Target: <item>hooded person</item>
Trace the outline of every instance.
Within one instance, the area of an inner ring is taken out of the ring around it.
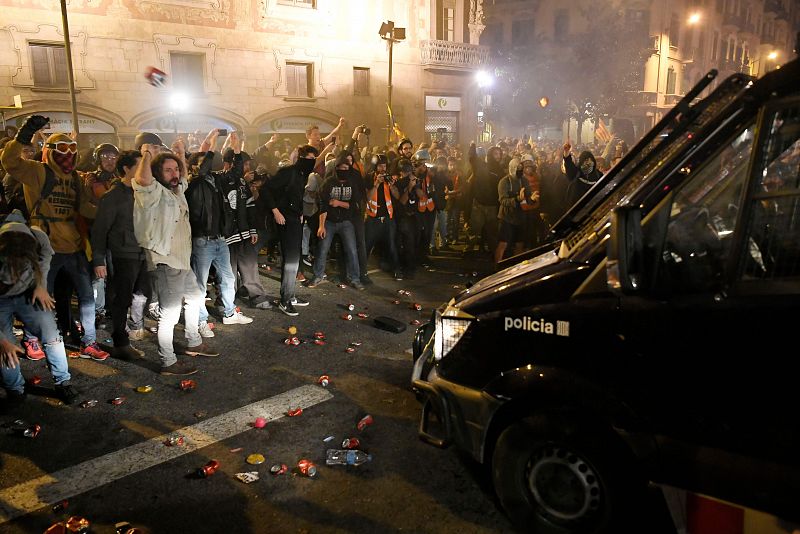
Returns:
[[[49,123],[49,119],[40,115],[32,115],[26,119],[13,140],[7,144],[0,160],[4,168],[23,184],[25,200],[31,215],[31,223],[40,227],[47,235],[54,251],[47,279],[47,288],[50,294],[54,293],[56,276],[63,270],[70,278],[77,292],[83,333],[81,337],[81,357],[102,361],[108,358],[108,354],[97,345],[95,326],[95,300],[90,277],[91,270],[85,252],[85,236],[80,233],[78,222],[79,216],[94,220],[97,208],[91,204],[89,194],[76,172],[78,144],[64,133],[54,133],[48,137],[43,150],[43,161],[26,160],[21,157],[23,146],[31,144],[34,135]],[[63,303],[59,300],[59,317],[69,317],[69,300]]]
[[[569,181],[565,193],[566,198],[565,203],[567,210],[573,205],[601,178],[602,174],[597,167],[597,162],[593,154],[589,151],[584,151],[579,154],[577,166],[570,153],[571,145],[568,143],[564,145],[563,172]]]
[[[483,240],[491,254],[496,250],[498,225],[497,217],[499,208],[498,185],[505,172],[501,167],[502,152],[499,147],[491,147],[486,152],[485,161],[480,158],[479,149],[472,143],[469,150],[469,161],[472,169],[471,192],[473,203],[470,215],[468,243],[465,252],[470,251]]]

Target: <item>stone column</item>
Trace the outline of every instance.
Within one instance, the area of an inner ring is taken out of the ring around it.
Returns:
[[[470,0],[470,9],[468,26],[470,35],[470,44],[479,45],[480,36],[485,28],[484,22],[483,5],[483,0]]]

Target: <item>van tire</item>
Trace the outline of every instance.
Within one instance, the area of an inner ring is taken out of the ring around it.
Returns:
[[[627,531],[624,522],[646,490],[644,481],[639,481],[633,474],[633,465],[621,441],[608,430],[602,430],[568,420],[559,415],[536,414],[511,424],[499,435],[492,458],[492,475],[495,491],[504,510],[515,525],[527,532],[552,534],[622,532]]]

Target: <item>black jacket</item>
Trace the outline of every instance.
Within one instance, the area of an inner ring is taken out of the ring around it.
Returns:
[[[229,171],[210,171],[214,153],[210,150],[200,162],[200,167],[197,174],[190,183],[185,194],[189,208],[190,223],[193,237],[212,237],[220,235],[227,239],[232,237],[236,238],[233,242],[240,241],[243,234],[249,238],[251,226],[248,221],[246,206],[246,199],[241,202],[237,201],[239,185],[243,183],[243,160],[240,154],[234,156],[233,165]],[[228,195],[233,193],[233,199]]]
[[[259,200],[262,204],[266,215],[274,208],[278,208],[282,215],[287,218],[291,216],[300,217],[303,212],[303,197],[307,179],[296,164],[282,168],[263,185],[259,193]]]
[[[564,168],[569,184],[565,193],[565,211],[578,201],[600,178],[603,175],[597,170],[596,161],[591,152],[587,151],[583,151],[579,156],[578,166],[575,164],[571,156],[564,158]],[[586,160],[590,160],[594,163],[593,170],[587,175],[583,174],[581,167]]]
[[[93,253],[92,266],[105,266],[106,252],[110,251],[113,258],[136,260],[144,259],[143,249],[139,246],[134,233],[133,216],[134,196],[133,189],[120,181],[116,181],[110,190],[100,199],[91,234],[91,245]]]
[[[472,185],[472,193],[474,201],[483,206],[499,206],[498,191],[498,185],[501,179],[505,174],[499,164],[494,161],[491,157],[491,153],[488,151],[485,162],[478,157],[475,147],[471,146],[469,150],[469,159],[472,169],[473,174]],[[498,150],[496,147],[491,148]]]

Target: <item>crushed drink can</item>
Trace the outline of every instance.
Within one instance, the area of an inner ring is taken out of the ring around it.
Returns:
[[[185,442],[184,437],[176,434],[175,435],[171,435],[163,442],[167,446],[182,446]]]
[[[274,476],[282,475],[286,473],[288,470],[288,466],[285,464],[276,464],[270,467],[270,473]]]
[[[261,417],[257,417],[253,423],[253,427],[256,428],[260,429],[265,427],[267,423],[265,418]]]
[[[59,513],[66,509],[68,506],[68,500],[65,499],[60,501],[52,506],[52,511],[55,513]]]
[[[414,303],[412,306],[413,309],[417,311],[421,311],[422,309],[422,308],[421,304],[417,303]]]
[[[88,400],[81,402],[79,406],[82,408],[88,408],[95,407],[98,403],[98,401],[94,399],[90,400]]]
[[[109,400],[108,402],[113,405],[119,405],[123,404],[126,400],[126,397],[122,396],[121,397],[117,397]]]
[[[194,380],[188,379],[184,379],[186,380],[181,380],[179,384],[179,388],[183,391],[187,391],[194,390],[197,386],[196,382]]]
[[[349,321],[351,321],[353,318],[351,314],[343,314],[341,317],[341,319]]]
[[[31,384],[35,386],[40,384],[42,380],[42,378],[37,375],[34,375],[30,380]]]
[[[215,460],[211,460],[202,467],[196,470],[196,475],[201,478],[206,478],[212,475],[219,469],[220,465],[219,461]]]
[[[318,339],[314,339],[314,344],[322,346],[326,344],[325,340],[317,338]]]
[[[143,385],[145,386],[140,386],[135,389],[139,393],[148,393],[152,392],[153,388],[151,385]]]
[[[301,344],[300,338],[296,336],[292,336],[284,339],[284,344],[290,346],[297,346]]]
[[[318,382],[321,386],[326,387],[330,384],[330,379],[328,375],[323,375],[319,377]]]
[[[373,417],[371,415],[367,414],[357,423],[357,428],[359,431],[363,431],[366,427],[372,425],[374,421]]]
[[[345,349],[346,354],[347,353],[354,353],[355,351],[355,347],[349,346]]]
[[[82,517],[78,516],[71,516],[67,521],[65,525],[68,532],[79,533],[87,532],[90,526],[90,522],[86,519]]]
[[[401,289],[397,291],[398,294],[402,296],[409,296],[411,295],[410,291]]]
[[[355,309],[355,308],[354,304],[350,303],[348,303],[347,307],[348,311],[354,311]]]
[[[295,417],[300,415],[304,412],[302,408],[297,408],[295,409],[291,409],[287,411],[287,416],[291,417]]]
[[[318,332],[314,332],[313,337],[316,339],[325,339],[325,335],[323,332],[319,331]]]
[[[259,465],[265,462],[265,458],[262,454],[254,453],[256,454],[251,454],[247,456],[246,461],[248,464],[255,465]]]
[[[358,317],[364,319],[368,318],[368,314],[361,312],[357,314]]]
[[[419,320],[415,319],[411,321],[410,324],[415,326],[419,326],[421,323]]]
[[[302,459],[298,462],[297,466],[300,473],[310,478],[316,476],[317,472],[316,464],[307,459]]]
[[[360,445],[360,440],[357,438],[353,437],[345,439],[342,443],[342,448],[345,449],[357,449]]]

